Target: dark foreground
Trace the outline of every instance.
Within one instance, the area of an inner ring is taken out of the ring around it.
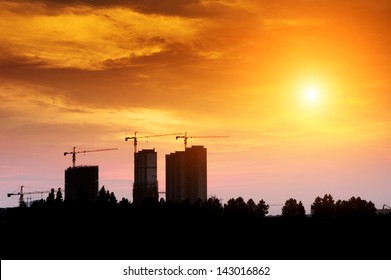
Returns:
[[[389,259],[387,252],[391,252],[391,215],[355,218],[293,218],[275,217],[221,216],[208,212],[180,211],[182,212],[168,211],[164,212],[151,209],[138,211],[125,209],[23,209],[14,208],[3,212],[0,219],[1,241],[1,259],[89,259],[94,260],[147,259],[269,259],[281,260],[286,259],[302,260],[313,259],[323,260],[334,259],[370,260]]]

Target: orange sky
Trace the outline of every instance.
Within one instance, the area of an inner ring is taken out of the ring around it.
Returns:
[[[43,0],[36,1],[6,0],[0,2],[0,147],[0,207],[17,206],[17,196],[9,198],[5,195],[24,185],[34,190],[63,187],[65,170],[71,163],[71,157],[62,154],[75,146],[80,150],[118,147],[117,151],[78,154],[77,164],[100,165],[100,184],[115,192],[118,198],[126,197],[132,201],[133,163],[133,145],[123,139],[137,131],[141,135],[174,133],[187,131],[189,135],[229,135],[223,139],[189,139],[189,145],[204,145],[208,150],[208,194],[218,196],[225,202],[232,197],[263,199],[270,204],[282,204],[291,197],[303,201],[307,214],[315,197],[330,193],[337,199],[347,199],[354,195],[373,202],[378,208],[391,203],[391,126],[390,109],[391,54],[390,50],[391,2],[387,0],[317,0],[273,1],[251,0],[186,0],[148,1],[96,0],[67,1]],[[147,141],[139,140],[139,149],[155,147],[158,154],[159,189],[165,190],[165,154],[183,149],[183,141],[172,136],[151,138]],[[308,88],[312,88],[318,97],[311,101],[305,97]],[[280,213],[280,207],[270,211]]]

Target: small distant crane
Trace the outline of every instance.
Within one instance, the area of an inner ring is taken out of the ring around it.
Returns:
[[[179,133],[164,134],[156,135],[137,136],[137,131],[136,133],[135,131],[134,136],[129,137],[125,137],[125,141],[127,141],[131,139],[133,139],[134,147],[134,153],[137,153],[137,139],[140,138],[147,138],[154,137],[167,136],[171,136],[179,134]]]
[[[230,136],[187,136],[187,132],[186,131],[184,135],[179,135],[175,137],[177,138],[175,139],[184,138],[184,144],[186,150],[187,147],[187,139],[190,138],[226,138]]]
[[[24,195],[31,194],[39,194],[50,193],[50,191],[41,191],[27,192],[23,192],[24,185],[23,187],[23,184],[20,188],[20,191],[11,193],[7,193],[7,197],[10,197],[14,195],[19,195],[19,206],[23,206],[25,204],[24,199]]]
[[[73,150],[69,152],[64,152],[64,156],[68,154],[72,154],[72,164],[74,168],[76,164],[76,153],[83,153],[92,152],[105,151],[114,150],[118,150],[118,148],[111,148],[103,149],[89,150],[79,151],[75,151],[76,147],[73,147]]]

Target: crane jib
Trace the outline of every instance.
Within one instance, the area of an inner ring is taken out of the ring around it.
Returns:
[[[118,148],[112,148],[100,149],[90,150],[76,151],[76,147],[73,147],[73,151],[69,152],[64,152],[64,156],[68,154],[72,154],[72,163],[74,168],[76,165],[76,154],[79,153],[96,152],[101,151],[118,150]]]

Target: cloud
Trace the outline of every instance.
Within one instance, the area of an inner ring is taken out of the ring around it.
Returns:
[[[168,125],[179,123],[167,112],[143,108],[121,109],[108,107],[104,108],[97,108],[86,103],[82,105],[62,96],[53,94],[53,90],[49,88],[38,87],[29,89],[23,86],[7,85],[0,88],[0,98],[2,102],[0,107],[3,113],[3,118],[8,118],[8,121],[3,123],[3,129],[6,130],[16,126],[25,125],[31,126],[44,124],[53,125],[68,125],[72,124],[103,125],[118,127],[124,127],[136,120],[141,123],[145,121],[149,121],[151,125],[159,126],[162,122]]]
[[[0,62],[6,63],[10,61],[34,63],[42,67],[63,68],[74,68],[96,70],[102,69],[105,61],[110,60],[119,60],[123,58],[151,55],[163,51],[171,44],[189,42],[193,40],[202,24],[201,20],[159,15],[149,15],[141,14],[132,10],[119,7],[109,8],[93,8],[86,6],[76,7],[65,7],[59,10],[54,14],[43,13],[42,9],[29,6],[34,13],[29,14],[6,10],[0,11],[0,34],[3,39],[0,45],[2,55]]]
[[[13,9],[5,9],[0,16],[0,35],[5,39],[0,46],[1,50],[7,56],[1,58],[4,63],[16,62],[33,64],[39,67],[62,68],[73,68],[89,70],[100,70],[110,67],[133,66],[132,60],[139,57],[154,56],[161,53],[171,54],[173,49],[180,45],[189,46],[186,50],[203,59],[217,60],[250,59],[255,52],[249,48],[256,45],[260,48],[267,48],[268,43],[263,43],[258,39],[271,24],[285,26],[294,21],[294,26],[309,24],[300,20],[285,18],[275,18],[269,19],[262,8],[253,11],[249,8],[258,8],[250,1],[157,1],[127,1],[129,6],[121,6],[124,1],[77,1],[78,7],[71,0],[67,5],[59,3],[61,1],[48,1],[40,3],[58,3],[62,8],[55,9],[42,5],[33,5],[23,1],[25,13],[17,13],[15,4]],[[195,15],[191,17],[182,17],[180,7],[196,5],[198,10],[219,11],[207,17],[201,18]],[[144,13],[129,7],[133,5],[143,7],[142,11],[151,11],[160,7],[178,11],[177,16],[167,13]],[[95,6],[85,6],[86,2]],[[168,57],[166,63],[172,58]]]
[[[32,3],[47,7],[49,9],[60,9],[72,7],[80,7],[85,6],[93,8],[118,8],[118,7],[132,10],[140,13],[172,16],[191,17],[201,17],[217,15],[229,11],[233,6],[236,8],[242,6],[237,4],[235,6],[235,1],[225,0],[216,1],[200,0],[166,0],[162,1],[148,0],[70,0],[66,1],[58,0],[41,0],[37,1],[17,0],[6,2],[15,2],[19,5],[28,5]]]
[[[39,1],[6,1],[5,9],[0,12],[0,34],[3,39],[0,43],[0,73],[3,81],[11,81],[31,87],[43,86],[49,88],[51,94],[88,107],[149,108],[156,110],[174,110],[180,117],[211,116],[220,119],[248,119],[252,123],[268,114],[276,115],[294,111],[290,103],[294,77],[299,76],[330,75],[329,82],[335,84],[336,92],[341,93],[336,80],[371,82],[367,61],[371,61],[371,67],[384,68],[379,60],[389,61],[389,53],[381,51],[388,39],[365,41],[369,37],[375,39],[375,35],[361,32],[361,28],[374,28],[384,35],[384,18],[368,27],[357,21],[365,7],[371,20],[363,18],[364,22],[375,22],[374,15],[384,15],[388,7],[371,4],[367,1],[349,1],[334,6],[325,1],[228,1]],[[383,85],[388,79],[388,71],[376,71]],[[371,52],[377,48],[379,53]]]

